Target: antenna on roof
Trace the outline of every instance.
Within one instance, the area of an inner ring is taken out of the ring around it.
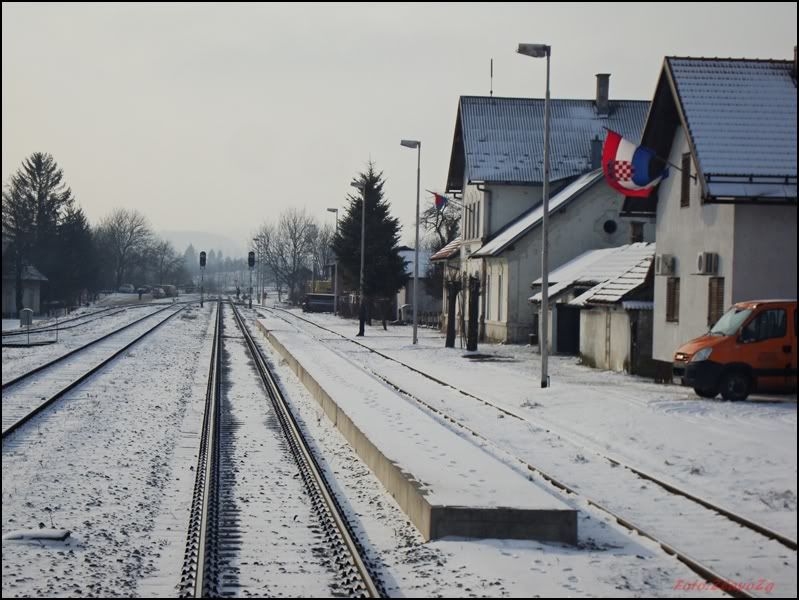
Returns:
[[[490,95],[492,98],[493,94],[493,58],[491,58],[490,61]]]

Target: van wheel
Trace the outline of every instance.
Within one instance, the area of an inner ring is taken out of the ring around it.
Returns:
[[[704,398],[715,398],[719,393],[717,388],[702,388],[694,387],[694,390],[697,395]]]
[[[732,371],[727,373],[722,377],[721,384],[721,392],[722,396],[725,400],[736,401],[741,401],[747,398],[751,389],[751,381],[749,376],[745,373],[741,371]]]

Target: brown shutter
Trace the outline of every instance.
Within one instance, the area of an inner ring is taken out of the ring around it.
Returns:
[[[716,323],[723,314],[724,302],[724,278],[717,277],[709,278],[708,312],[708,325],[709,327]]]
[[[671,322],[679,322],[679,306],[680,286],[680,282],[679,278],[667,278],[667,294],[666,317],[666,321]]]

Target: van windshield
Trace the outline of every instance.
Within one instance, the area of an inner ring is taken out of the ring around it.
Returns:
[[[743,323],[749,316],[752,312],[752,309],[745,309],[733,307],[724,314],[715,324],[710,331],[711,335],[729,336],[735,334]]]

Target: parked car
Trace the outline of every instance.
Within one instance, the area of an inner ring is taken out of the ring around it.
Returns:
[[[121,293],[134,293],[135,289],[133,285],[128,283],[129,284],[123,284],[120,286],[118,291]]]
[[[333,312],[334,308],[334,294],[312,293],[305,296],[302,303],[302,308],[304,312]]]
[[[682,378],[683,385],[691,386],[699,396],[711,398],[720,393],[726,400],[745,400],[752,390],[795,392],[797,388],[797,300],[762,300],[742,302],[733,305],[713,326],[708,333],[681,346],[675,353],[673,367],[674,375]]]
[[[156,299],[162,298],[166,295],[163,289],[159,287],[156,287],[152,288],[152,297]]]
[[[167,297],[178,297],[178,292],[177,287],[173,285],[166,284],[161,286],[164,292]]]

